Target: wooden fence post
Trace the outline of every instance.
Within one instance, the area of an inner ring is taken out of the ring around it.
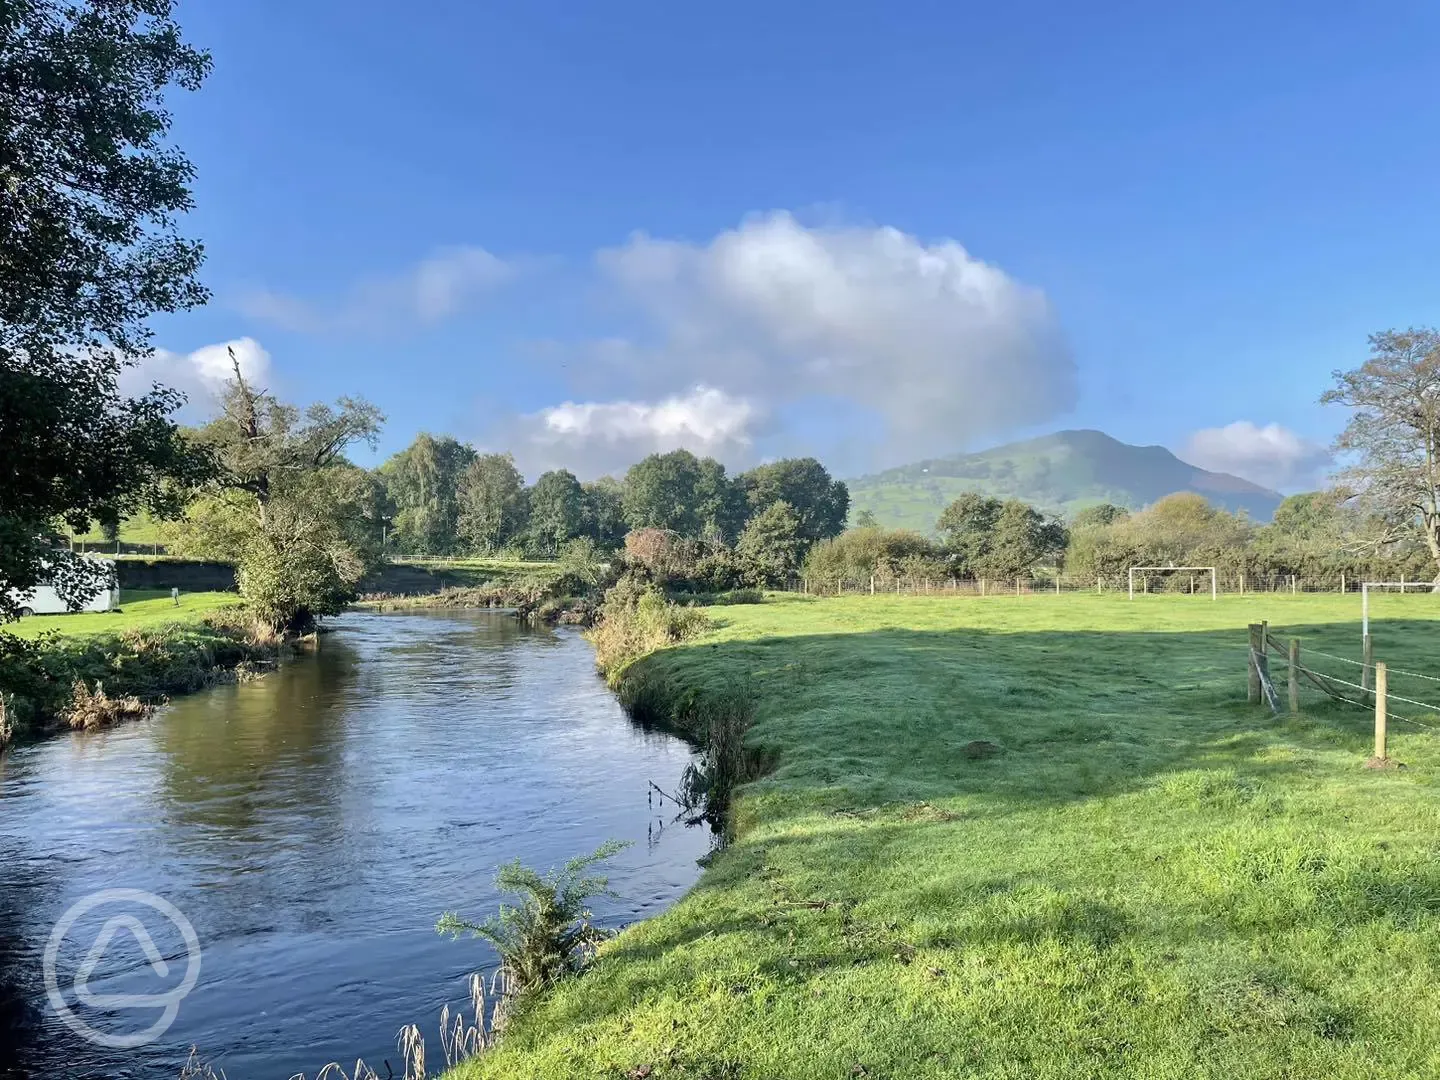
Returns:
[[[1299,713],[1299,677],[1300,655],[1300,642],[1298,638],[1292,638],[1290,642],[1288,662],[1288,685],[1289,709],[1292,716]]]
[[[983,575],[980,580],[980,594],[983,598],[986,594],[986,579]]]
[[[1055,583],[1055,591],[1058,596],[1061,591],[1061,582],[1059,573],[1057,572]]]
[[[1017,577],[1015,584],[1015,594],[1018,598],[1021,594],[1021,580]]]
[[[1261,628],[1261,624],[1253,623],[1249,625],[1249,655],[1247,659],[1248,680],[1247,701],[1251,704],[1259,704],[1261,700],[1261,686],[1259,669],[1257,665],[1257,657],[1263,641]]]
[[[870,577],[870,595],[875,595],[875,578],[873,574]]]
[[[1382,763],[1387,760],[1387,705],[1388,677],[1385,663],[1381,662],[1375,665],[1375,757]]]
[[[1345,594],[1347,590],[1346,574],[1342,571],[1340,578],[1340,590],[1342,594]]]

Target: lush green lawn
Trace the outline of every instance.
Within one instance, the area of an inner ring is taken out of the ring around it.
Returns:
[[[168,591],[121,590],[121,609],[111,612],[29,616],[4,627],[4,631],[20,637],[35,637],[46,631],[57,631],[67,636],[86,636],[112,633],[136,627],[152,627],[169,623],[193,621],[212,611],[241,603],[238,594],[227,592],[209,592],[181,593],[177,607]]]
[[[680,904],[609,943],[593,970],[518,1015],[499,1051],[459,1071],[472,1077],[904,1078],[1351,1078],[1440,1076],[1440,734],[1396,723],[1391,751],[1408,769],[1368,771],[1369,715],[1307,694],[1302,717],[1277,719],[1245,702],[1245,623],[1266,619],[1313,650],[1359,655],[1358,599],[1351,597],[1100,598],[1098,596],[799,598],[716,611],[720,630],[639,663],[629,675],[702,690],[745,678],[761,697],[753,739],[779,751],[778,770],[748,788],[738,806],[739,837]],[[1440,597],[1382,597],[1372,614],[1379,660],[1440,676]],[[1396,677],[1395,693],[1436,701],[1440,685]],[[976,739],[1002,748],[991,758],[966,755]],[[1408,716],[1440,725],[1440,717],[1408,705]],[[1347,665],[1312,661],[1345,676]]]

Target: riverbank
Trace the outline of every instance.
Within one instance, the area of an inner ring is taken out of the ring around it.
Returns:
[[[449,1077],[1054,1077],[1212,1077],[1430,1075],[1440,1070],[1431,1034],[1440,1023],[1440,877],[1433,838],[1440,823],[1440,734],[1396,723],[1390,749],[1406,770],[1365,771],[1371,720],[1363,711],[1307,696],[1300,717],[1277,719],[1245,702],[1245,624],[1267,619],[1276,633],[1338,655],[1358,654],[1358,605],[1348,597],[1107,598],[1103,597],[784,599],[726,610],[700,638],[640,659],[614,676],[621,696],[683,729],[697,701],[743,684],[756,699],[749,741],[774,755],[776,769],[743,789],[734,807],[735,839],[681,902],[608,943],[590,971],[519,1010],[499,1047]],[[1374,628],[1378,655],[1397,667],[1430,671],[1438,610],[1427,596],[1387,610]]]
[[[124,598],[120,611],[29,617],[0,630],[0,692],[5,696],[0,746],[16,738],[38,737],[62,729],[95,727],[146,715],[153,704],[262,669],[276,662],[282,642],[259,631],[244,614],[238,596],[230,593],[181,594],[178,605],[169,594],[139,594]]]

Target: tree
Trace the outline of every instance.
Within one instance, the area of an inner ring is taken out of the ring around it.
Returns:
[[[691,452],[682,449],[663,454],[651,454],[630,468],[626,474],[623,499],[625,518],[631,529],[656,528],[674,531],[685,536],[695,536],[700,532],[701,521],[697,507],[696,491],[700,478],[700,463]]]
[[[585,534],[593,539],[602,549],[615,550],[621,546],[628,531],[624,516],[623,489],[620,483],[611,477],[603,477],[597,480],[582,485],[585,497],[585,513],[584,526]]]
[[[568,541],[580,534],[584,524],[585,500],[583,489],[575,476],[566,470],[556,470],[542,474],[529,493],[529,529],[532,540],[543,554],[553,555]]]
[[[779,587],[796,577],[808,545],[801,533],[802,525],[800,517],[787,502],[775,501],[748,522],[736,545],[736,554],[746,583],[760,587]]]
[[[393,535],[399,550],[420,554],[450,554],[458,549],[459,490],[461,474],[476,457],[474,449],[448,436],[437,437],[422,432],[408,448],[394,455],[381,466],[379,471],[387,492],[395,507]]]
[[[1108,503],[1102,503],[1085,507],[1076,513],[1073,520],[1073,527],[1077,529],[1101,526],[1108,526],[1131,516],[1128,508]]]
[[[790,506],[800,522],[800,536],[809,543],[839,535],[844,529],[850,503],[848,488],[842,481],[833,480],[827,470],[814,458],[783,459],[757,467],[736,478],[746,491],[751,513],[755,515],[779,500]]]
[[[346,449],[358,442],[374,445],[383,418],[375,407],[360,399],[342,398],[334,408],[316,403],[303,412],[248,384],[232,354],[234,377],[223,394],[223,413],[197,435],[210,448],[223,470],[219,484],[230,493],[221,501],[231,512],[216,517],[239,550],[227,553],[238,561],[239,586],[258,617],[279,629],[299,632],[310,628],[317,616],[337,613],[353,598],[360,579],[379,559],[379,513],[384,491],[376,477],[345,460]]]
[[[10,590],[27,591],[48,575],[71,600],[94,588],[101,568],[49,546],[46,535],[57,517],[78,531],[95,518],[113,521],[143,509],[164,517],[178,513],[185,489],[210,475],[210,461],[187,446],[169,417],[183,398],[159,387],[133,400],[119,393],[119,372],[151,351],[151,316],[201,305],[208,294],[196,279],[203,249],[176,234],[175,219],[191,205],[192,166],[166,139],[171,125],[162,97],[170,86],[196,90],[210,68],[209,55],[184,43],[167,0],[9,0],[0,7],[0,475],[0,619],[13,618],[19,609]]]
[[[965,492],[942,511],[936,527],[944,547],[954,558],[961,572],[975,574],[983,571],[990,552],[991,539],[1003,505],[1000,500],[974,492]]]
[[[880,527],[879,521],[875,514],[867,508],[859,511],[856,515],[853,527],[857,529],[875,529]]]
[[[521,532],[527,519],[523,477],[516,468],[510,454],[492,454],[480,455],[468,464],[461,476],[457,496],[458,511],[457,528],[460,536],[474,550],[489,553],[498,550]]]
[[[1041,563],[1058,557],[1065,547],[1067,537],[1063,527],[1022,501],[1013,499],[1002,504],[995,521],[983,567],[986,572],[1002,578],[1016,578],[1029,573]]]
[[[1334,447],[1354,461],[1342,476],[1359,495],[1360,502],[1398,532],[1418,532],[1431,556],[1436,584],[1440,589],[1440,332],[1427,328],[1387,331],[1370,336],[1371,356],[1357,369],[1332,373],[1336,384],[1321,397],[1322,404],[1340,404],[1353,410],[1348,422]]]
[[[727,476],[724,465],[715,459],[707,457],[698,461],[697,477],[694,492],[695,508],[700,527],[700,533],[715,542],[727,544],[734,542],[745,522],[747,502],[743,488]]]

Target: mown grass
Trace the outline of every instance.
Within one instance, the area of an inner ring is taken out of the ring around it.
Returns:
[[[1245,623],[1264,619],[1313,650],[1358,654],[1358,601],[1345,597],[1103,598],[1099,597],[786,599],[726,610],[712,633],[631,664],[621,684],[653,687],[646,701],[721,690],[742,679],[760,695],[750,738],[776,753],[775,771],[741,790],[735,839],[681,903],[605,945],[594,967],[514,1015],[500,1048],[453,1072],[452,1077],[955,1078],[1440,1076],[1440,734],[1396,723],[1390,752],[1406,770],[1368,771],[1370,717],[1307,693],[1302,716],[1278,718],[1245,703]],[[1440,675],[1436,635],[1440,598],[1386,598],[1374,617],[1378,659]],[[1395,692],[1432,701],[1416,679]]]
[[[207,614],[240,604],[239,594],[227,592],[209,592],[181,593],[177,607],[168,590],[122,590],[120,609],[104,612],[29,616],[0,628],[4,632],[32,640],[50,631],[69,637],[89,636],[114,633],[137,628],[150,628],[172,623],[194,623]]]

